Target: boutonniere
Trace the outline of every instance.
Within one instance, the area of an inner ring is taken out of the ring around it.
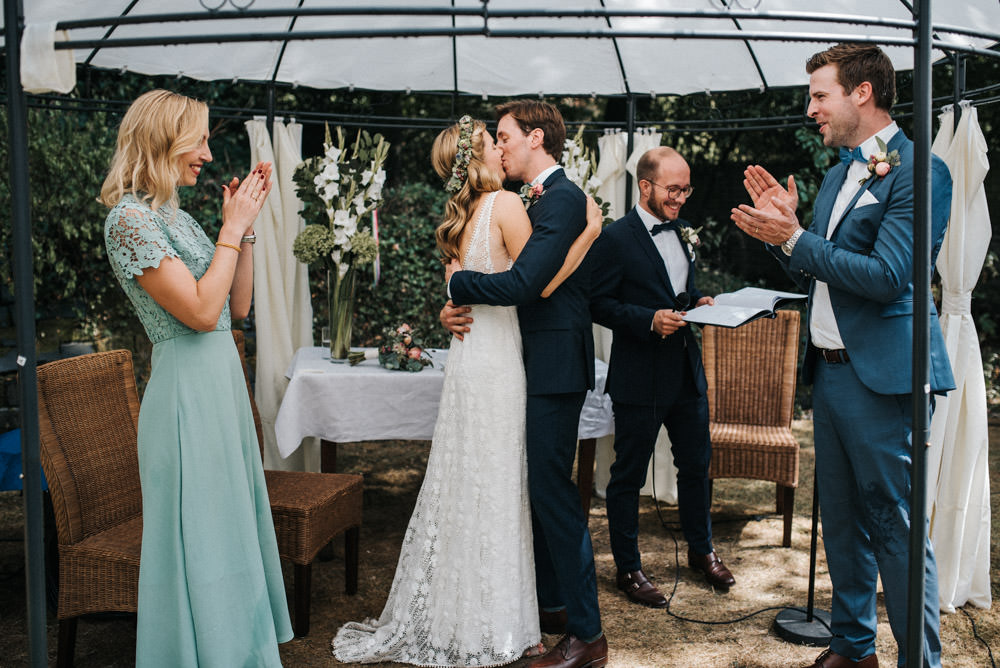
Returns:
[[[535,185],[527,184],[523,185],[519,192],[520,197],[526,208],[530,208],[544,193],[544,185],[540,183]]]
[[[684,226],[679,226],[677,229],[679,235],[682,241],[687,245],[687,249],[691,260],[695,261],[695,248],[702,245],[698,234],[703,228],[695,228]]]
[[[867,166],[868,176],[859,180],[859,185],[862,185],[872,177],[884,178],[895,167],[899,166],[901,162],[897,149],[889,152],[886,144],[881,138],[876,137],[878,152],[872,154],[869,159]]]

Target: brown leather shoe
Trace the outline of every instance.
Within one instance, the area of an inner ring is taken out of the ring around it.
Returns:
[[[646,606],[654,608],[664,608],[668,604],[665,596],[649,580],[641,569],[632,572],[619,571],[617,575],[617,587],[624,592],[631,601]]]
[[[878,668],[878,662],[876,654],[872,654],[862,659],[858,660],[851,659],[835,653],[828,649],[818,656],[815,662],[807,668]]]
[[[565,634],[568,617],[565,609],[554,611],[546,611],[540,608],[539,611],[539,617],[540,629],[542,633],[553,634]]]
[[[726,591],[736,583],[732,574],[725,566],[714,550],[706,555],[697,555],[689,547],[688,556],[690,568],[703,573],[707,582],[715,588]]]
[[[590,643],[586,643],[572,635],[565,635],[553,649],[543,656],[528,664],[529,668],[600,668],[606,666],[608,653],[607,639],[604,635]]]

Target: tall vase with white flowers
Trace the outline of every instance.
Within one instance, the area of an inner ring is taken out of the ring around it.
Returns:
[[[377,254],[377,243],[372,227],[376,209],[381,204],[385,173],[383,166],[388,154],[389,144],[379,133],[373,136],[363,130],[359,131],[352,146],[346,146],[343,128],[336,127],[336,143],[327,125],[323,155],[304,160],[297,168],[293,176],[298,195],[303,204],[302,217],[308,223],[293,243],[293,255],[306,265],[321,261],[327,270],[327,293],[331,360],[346,360],[349,354],[355,289],[359,267],[372,263]]]

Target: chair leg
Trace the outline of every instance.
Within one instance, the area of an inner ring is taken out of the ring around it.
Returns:
[[[345,590],[348,595],[353,595],[357,593],[358,589],[359,561],[359,547],[360,527],[356,526],[346,530],[345,535]]]
[[[57,668],[72,668],[74,661],[75,643],[78,617],[60,620],[59,624],[57,658]]]
[[[776,514],[783,514],[784,510],[783,506],[784,496],[784,487],[780,484],[776,484]]]
[[[792,518],[793,517],[795,488],[790,486],[779,486],[779,491],[782,509],[784,517],[783,522],[783,536],[782,547],[791,547]]]
[[[710,511],[712,504],[713,500],[714,484],[714,479],[709,478],[708,483],[708,489],[709,509]]]
[[[294,564],[294,606],[295,610],[294,621],[294,632],[296,637],[305,637],[309,634],[310,620],[311,580],[311,563],[303,565]]]

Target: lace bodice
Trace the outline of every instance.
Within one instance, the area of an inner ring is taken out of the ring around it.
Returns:
[[[131,302],[152,344],[196,331],[183,324],[154,301],[135,279],[146,267],[158,267],[164,257],[181,258],[197,281],[208,270],[216,248],[200,226],[185,211],[164,206],[155,211],[132,195],[127,193],[109,213],[105,223],[105,240],[108,257],[115,275]],[[228,298],[216,326],[216,330],[230,330],[231,317]]]
[[[475,222],[472,234],[462,262],[463,269],[486,273],[491,273],[508,270],[512,265],[512,260],[505,246],[499,227],[493,219],[492,214],[493,204],[500,191],[495,191],[484,195],[484,202],[479,215]]]

